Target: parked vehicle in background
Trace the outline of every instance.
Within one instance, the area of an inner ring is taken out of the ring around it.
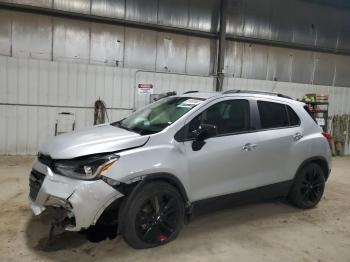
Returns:
[[[66,230],[79,231],[99,223],[116,223],[120,234],[133,248],[149,248],[164,244],[175,239],[183,226],[198,205],[205,205],[210,198],[219,201],[226,199],[235,200],[239,197],[244,200],[253,196],[257,198],[285,196],[295,206],[306,209],[315,207],[321,199],[331,168],[331,155],[328,143],[321,130],[304,108],[304,104],[281,95],[236,90],[219,93],[200,93],[194,92],[162,99],[117,122],[57,136],[42,147],[30,176],[30,203],[35,214],[39,214],[49,207],[55,207],[62,216],[61,224]]]

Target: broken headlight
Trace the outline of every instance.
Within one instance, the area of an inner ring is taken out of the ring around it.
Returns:
[[[109,169],[112,164],[119,159],[119,156],[114,154],[110,154],[106,155],[100,155],[84,157],[80,157],[75,159],[65,160],[58,160],[54,161],[53,166],[54,171],[59,174],[66,176],[87,180],[91,180],[96,178]]]

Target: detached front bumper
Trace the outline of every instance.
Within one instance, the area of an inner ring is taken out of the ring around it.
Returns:
[[[74,223],[67,225],[65,229],[71,231],[78,231],[85,229],[95,224],[102,213],[109,205],[117,199],[124,195],[119,192],[102,180],[87,181],[74,179],[55,174],[49,167],[36,160],[33,165],[33,170],[30,179],[30,191],[29,202],[34,214],[39,215],[48,207],[57,207],[63,209]]]

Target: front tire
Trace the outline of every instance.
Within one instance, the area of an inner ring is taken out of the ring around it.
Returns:
[[[303,209],[307,209],[315,207],[319,202],[323,196],[325,185],[325,176],[324,172],[320,166],[315,163],[310,163],[305,166],[300,170],[295,179],[294,183],[290,192],[288,196],[289,201],[297,207]]]
[[[183,199],[177,189],[167,183],[161,182],[152,182],[143,186],[133,197],[125,208],[125,212],[123,216],[123,227],[122,234],[127,243],[131,246],[138,249],[150,248],[165,244],[175,239],[182,228],[184,223],[184,216],[185,212]]]

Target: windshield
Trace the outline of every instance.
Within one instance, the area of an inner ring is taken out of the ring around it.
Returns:
[[[113,126],[119,127],[127,130],[136,132],[142,135],[156,133],[161,131],[165,128],[173,123],[200,103],[205,99],[186,97],[169,97],[160,100],[134,113],[128,117],[118,122],[112,123]]]

